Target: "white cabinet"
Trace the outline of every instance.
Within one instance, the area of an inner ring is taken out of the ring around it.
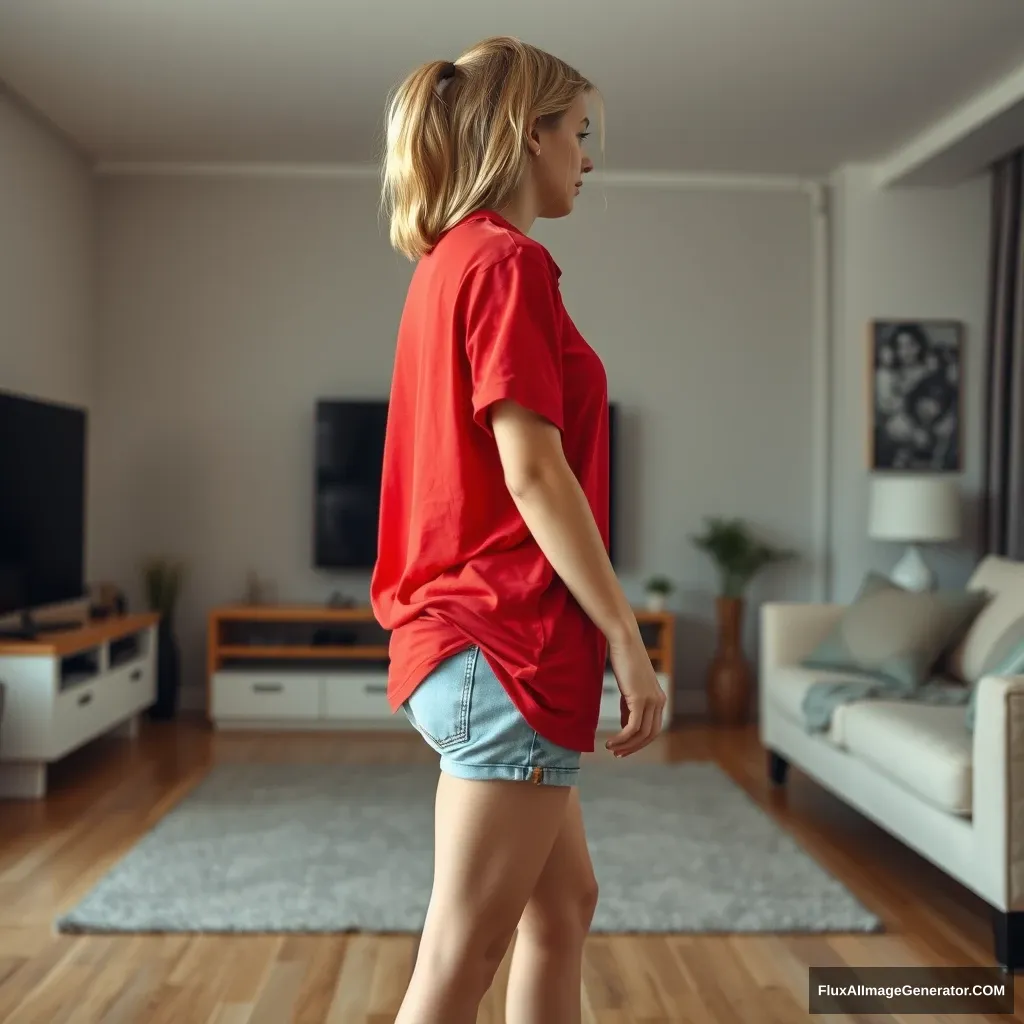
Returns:
[[[157,616],[144,614],[121,617],[57,633],[42,633],[38,639],[0,641],[0,682],[4,687],[4,707],[0,725],[0,798],[37,798],[46,795],[46,766],[99,736],[119,728],[134,733],[135,717],[156,700]]]
[[[222,669],[213,674],[211,694],[211,718],[219,729],[266,728],[298,729],[379,728],[404,730],[410,728],[404,714],[393,714],[387,702],[387,674],[384,670],[343,665],[336,670],[312,670],[296,666],[282,671],[244,667]]]

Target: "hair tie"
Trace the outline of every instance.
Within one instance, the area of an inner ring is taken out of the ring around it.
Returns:
[[[446,62],[440,70],[437,83],[435,87],[435,91],[438,96],[442,96],[449,83],[456,75],[458,71],[457,65],[452,62]]]

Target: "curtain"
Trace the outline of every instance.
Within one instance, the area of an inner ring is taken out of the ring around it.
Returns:
[[[985,443],[986,449],[982,509],[982,551],[1024,561],[1024,148],[999,161],[992,169],[992,218],[986,378]]]

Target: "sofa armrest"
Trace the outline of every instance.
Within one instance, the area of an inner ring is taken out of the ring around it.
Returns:
[[[985,866],[989,890],[995,893],[998,909],[1005,911],[1024,909],[1024,675],[983,677],[977,684],[972,757],[973,773],[973,815],[978,853]]]
[[[762,677],[774,667],[795,664],[808,655],[838,622],[847,606],[839,603],[805,603],[776,601],[764,603],[761,607],[761,643],[760,664]]]

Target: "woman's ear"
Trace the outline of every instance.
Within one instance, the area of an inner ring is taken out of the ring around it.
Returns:
[[[533,156],[539,155],[540,151],[540,138],[538,128],[539,118],[534,118],[529,124],[526,136],[526,141],[527,147]]]

